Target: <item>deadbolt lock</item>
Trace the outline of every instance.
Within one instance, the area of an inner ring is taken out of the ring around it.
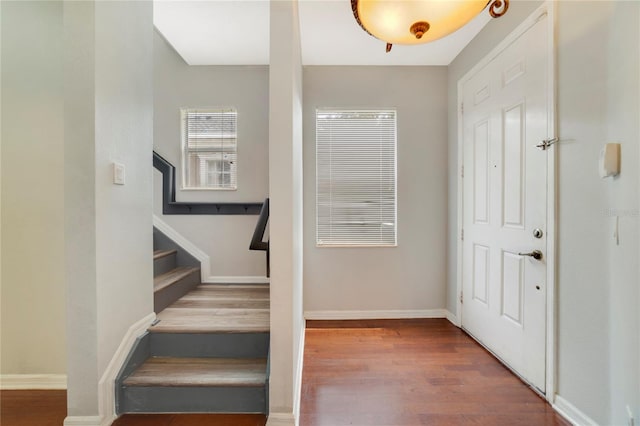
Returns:
[[[535,228],[533,232],[533,236],[538,239],[542,238],[544,234],[542,230],[539,228]]]

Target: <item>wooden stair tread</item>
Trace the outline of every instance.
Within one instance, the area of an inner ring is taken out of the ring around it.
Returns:
[[[173,249],[171,250],[155,250],[153,253],[153,260],[155,260],[168,256],[172,254],[177,253],[177,250]]]
[[[152,332],[179,333],[211,333],[226,332],[224,333],[269,332],[270,316],[268,309],[227,309],[205,308],[172,308],[171,306],[158,314],[158,323],[148,329]]]
[[[195,267],[178,267],[163,274],[159,275],[154,278],[154,292],[159,291],[169,286],[183,278],[199,270],[199,268]]]
[[[216,358],[188,358],[152,357],[146,361],[124,381],[124,386],[161,386],[184,387],[227,386],[261,386],[265,384],[266,378],[266,359],[238,359]]]
[[[269,283],[246,284],[238,283],[227,283],[229,284],[219,283],[214,284],[212,283],[204,283],[198,286],[204,290],[222,290],[220,291],[235,289],[252,289],[259,290],[268,291],[270,287]]]
[[[183,300],[197,300],[201,301],[212,300],[261,300],[268,301],[270,296],[268,288],[264,289],[260,288],[245,288],[240,286],[213,288],[208,288],[213,286],[201,285],[183,296]]]
[[[251,299],[247,300],[239,299],[210,299],[188,298],[183,297],[169,306],[172,308],[181,309],[187,308],[192,309],[270,309],[270,303],[269,299],[261,299],[255,300]]]

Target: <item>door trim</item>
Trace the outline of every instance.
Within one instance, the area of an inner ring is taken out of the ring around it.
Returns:
[[[557,133],[556,118],[556,10],[557,6],[555,1],[546,1],[461,78],[457,85],[457,128],[458,134],[457,203],[457,274],[456,287],[458,322],[462,327],[462,304],[461,300],[463,257],[463,245],[461,240],[464,208],[463,177],[464,140],[462,109],[463,85],[530,28],[546,15],[548,40],[547,49],[548,67],[547,72],[548,90],[548,125],[547,134],[548,138],[555,138]],[[546,249],[547,269],[546,332],[545,383],[545,399],[553,405],[555,399],[557,375],[556,371],[557,347],[557,338],[556,325],[557,317],[556,294],[556,249],[557,229],[556,224],[557,206],[556,183],[556,145],[547,151],[547,245]]]

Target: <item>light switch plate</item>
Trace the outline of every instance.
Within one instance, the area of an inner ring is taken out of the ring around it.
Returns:
[[[124,185],[125,183],[125,167],[123,164],[117,163],[113,163],[113,183],[117,185]]]

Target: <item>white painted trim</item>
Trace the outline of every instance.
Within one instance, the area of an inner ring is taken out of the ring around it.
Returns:
[[[210,276],[202,280],[202,283],[207,284],[269,284],[271,280],[267,277],[261,276]]]
[[[461,327],[461,324],[458,317],[449,311],[447,309],[446,314],[446,319],[450,322],[455,326],[457,327]]]
[[[269,413],[267,421],[266,426],[298,426],[298,423],[292,411],[291,413],[282,412]]]
[[[548,127],[548,138],[556,137],[556,103],[557,99],[556,88],[556,1],[548,0],[539,7],[459,80],[457,85],[458,143],[458,173],[460,173],[464,164],[463,116],[459,106],[463,100],[463,85],[479,71],[495,59],[498,55],[536,23],[545,15],[547,16],[547,29],[549,38],[547,49],[549,64],[547,71],[549,84]],[[548,151],[547,160],[547,234],[547,251],[546,255],[547,263],[546,350],[545,360],[546,364],[545,381],[545,397],[551,404],[556,390],[556,285],[556,264],[557,260],[556,245],[557,234],[556,225],[557,196],[556,191],[556,144]],[[458,298],[457,307],[461,326],[464,320],[461,301],[459,297],[462,291],[463,253],[463,243],[458,239],[457,269],[458,273],[456,294]],[[463,181],[458,174],[458,226],[456,238],[460,238],[463,227],[463,218],[464,210],[463,199],[464,195]]]
[[[67,390],[67,376],[64,374],[4,374],[0,376],[0,390]]]
[[[546,363],[545,398],[552,405],[556,394],[557,367],[556,360],[557,307],[556,302],[557,291],[556,287],[557,243],[557,210],[558,206],[557,193],[557,144],[549,150],[547,157],[547,244],[546,255],[547,259],[546,282],[547,289],[546,314]],[[547,132],[549,139],[558,136],[556,119],[557,111],[557,74],[556,65],[557,49],[556,45],[557,11],[557,2],[547,0],[542,8],[546,7],[548,43],[547,47],[548,65],[548,128]]]
[[[593,420],[577,408],[572,404],[560,396],[556,394],[555,401],[552,405],[555,411],[557,412],[574,426],[598,426],[598,424]]]
[[[101,417],[97,416],[69,416],[65,418],[63,425],[66,426],[102,426],[102,422]]]
[[[161,218],[154,214],[153,217],[153,226],[159,230],[188,253],[199,261],[201,265],[201,279],[204,283],[210,272],[210,257],[181,234],[161,219]]]
[[[300,415],[301,395],[302,375],[303,371],[304,353],[304,349],[306,333],[306,326],[305,321],[303,318],[299,339],[299,343],[297,365],[294,384],[294,393],[293,410],[294,418],[299,421]]]
[[[117,417],[115,410],[115,380],[134,344],[137,338],[146,331],[149,326],[156,320],[156,314],[152,312],[135,323],[129,328],[123,337],[121,342],[105,370],[99,382],[98,388],[99,408],[99,413],[102,420],[98,425],[102,424],[103,426],[110,425]]]
[[[447,309],[430,309],[428,310],[377,310],[357,311],[353,310],[337,311],[304,311],[304,318],[307,320],[356,320],[379,319],[409,319],[432,318],[447,318]]]

